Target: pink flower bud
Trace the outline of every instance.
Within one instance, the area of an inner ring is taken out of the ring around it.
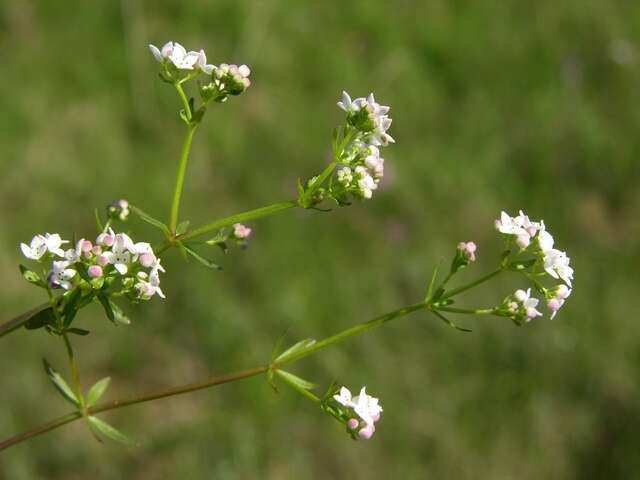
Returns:
[[[555,294],[556,298],[563,299],[563,300],[569,297],[571,291],[566,285],[562,284],[555,288]]]
[[[97,237],[96,242],[101,245],[105,246],[110,247],[114,244],[114,236],[111,235],[107,233],[102,233]]]
[[[244,239],[248,237],[251,233],[252,229],[242,224],[237,223],[233,225],[234,230],[233,233],[234,236],[239,239]]]
[[[104,254],[102,254],[98,257],[97,261],[98,265],[103,266],[105,266],[110,263],[108,257]]]
[[[91,252],[93,245],[90,240],[85,240],[81,243],[80,247],[83,253]]]
[[[354,430],[359,426],[359,422],[357,419],[353,418],[347,421],[347,428],[350,430]]]
[[[150,253],[145,253],[141,255],[139,259],[140,263],[143,267],[147,268],[151,267],[154,263],[156,259],[154,255],[155,254],[148,252]]]
[[[361,429],[358,433],[359,437],[362,439],[366,440],[370,439],[373,435],[375,431],[375,428],[373,424],[367,424],[366,426]]]
[[[103,270],[101,266],[97,265],[93,265],[88,268],[88,275],[92,278],[98,278],[102,277],[103,273]]]
[[[516,244],[522,249],[524,249],[528,247],[530,243],[530,239],[529,235],[525,234],[526,235],[518,235],[516,240]]]
[[[528,307],[526,310],[526,315],[528,319],[532,319],[538,316],[540,316],[540,313],[533,307]]]
[[[549,300],[547,304],[547,308],[551,311],[553,312],[557,312],[561,307],[564,301],[565,300],[554,298],[550,300]]]
[[[98,245],[96,245],[92,248],[91,252],[95,255],[100,255],[102,252],[102,248]]]

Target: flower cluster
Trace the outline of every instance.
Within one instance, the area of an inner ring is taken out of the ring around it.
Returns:
[[[188,51],[179,43],[170,41],[160,48],[153,45],[148,46],[157,61],[162,64],[161,78],[170,83],[181,83],[202,73],[211,78],[200,86],[200,92],[203,100],[207,101],[225,102],[230,95],[234,96],[242,93],[252,84],[249,78],[251,71],[247,65],[225,64],[215,65],[207,63],[207,57],[204,50],[194,51]],[[182,76],[182,71],[188,72],[186,77]]]
[[[69,243],[56,234],[35,235],[29,244],[21,243],[21,249],[26,258],[43,263],[51,261],[51,270],[45,269],[46,284],[40,285],[48,288],[70,290],[78,286],[85,290],[101,290],[108,288],[113,292],[114,281],[119,280],[122,288],[118,293],[129,297],[133,300],[147,300],[156,295],[165,298],[160,286],[159,272],[166,272],[154,253],[150,244],[145,242],[136,243],[125,233],[116,233],[110,228],[97,236],[95,244],[83,238],[76,242],[75,247],[64,250],[62,246]]]
[[[379,404],[379,400],[371,396],[366,393],[366,387],[363,386],[358,396],[352,397],[350,390],[343,386],[338,393],[332,397],[340,406],[347,408],[343,414],[346,419],[347,428],[353,438],[370,439],[373,435],[375,431],[375,423],[380,419],[383,409]]]
[[[518,320],[527,322],[543,314],[536,309],[540,301],[537,298],[531,297],[531,290],[530,288],[525,291],[521,289],[518,290],[512,295],[505,300],[506,307],[513,317],[517,318]]]
[[[534,255],[531,267],[530,278],[534,279],[545,274],[556,280],[561,280],[563,283],[550,289],[546,288],[535,280],[534,284],[539,291],[544,294],[547,304],[552,319],[571,293],[574,271],[570,264],[570,259],[565,252],[554,248],[554,238],[548,231],[543,221],[535,222],[530,220],[524,212],[520,211],[518,215],[514,217],[509,216],[506,212],[501,212],[500,219],[495,221],[496,229],[515,243],[519,249],[519,254],[530,253]],[[527,321],[542,314],[535,309],[539,302],[537,299],[531,297],[529,291],[518,290],[513,296],[505,299],[505,305],[509,311],[516,312],[518,317]]]
[[[379,147],[396,142],[387,132],[393,120],[388,115],[390,107],[381,105],[376,102],[372,92],[367,98],[362,97],[352,100],[347,92],[343,92],[342,99],[337,105],[347,113],[347,126],[343,140],[345,144],[337,156],[336,160],[341,166],[336,175],[337,185],[332,191],[333,196],[340,202],[347,202],[349,193],[361,198],[370,199],[384,175],[384,160],[380,155]]]
[[[113,202],[107,206],[107,215],[109,219],[115,220],[126,221],[130,215],[129,201],[122,199]]]

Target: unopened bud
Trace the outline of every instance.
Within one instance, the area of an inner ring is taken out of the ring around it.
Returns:
[[[358,433],[359,437],[362,439],[366,440],[370,439],[373,435],[375,431],[375,428],[373,424],[366,424]]]
[[[101,266],[97,265],[93,265],[89,267],[87,272],[90,277],[93,278],[98,278],[102,277],[103,273],[103,270]]]
[[[359,422],[357,419],[353,418],[347,421],[347,428],[350,430],[354,430],[359,426]]]

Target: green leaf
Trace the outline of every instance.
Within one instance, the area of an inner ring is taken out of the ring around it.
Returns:
[[[199,262],[209,268],[221,271],[222,267],[207,259],[203,257],[193,250],[185,245],[183,245],[185,251]]]
[[[102,222],[100,216],[98,208],[96,208],[94,209],[94,213],[96,224],[97,230],[98,232],[102,232],[104,231],[104,227]]]
[[[51,306],[31,316],[25,324],[25,328],[29,330],[33,330],[41,328],[47,325],[55,325],[56,321],[56,317]]]
[[[149,224],[158,228],[164,232],[166,236],[171,236],[171,232],[167,225],[149,215],[137,207],[133,206],[130,206],[130,209],[140,217],[144,221]]]
[[[46,359],[43,359],[43,363],[45,371],[52,382],[54,386],[62,396],[74,405],[78,407],[79,402],[76,396],[60,374],[50,365]]]
[[[433,272],[432,275],[425,298],[425,302],[429,302],[432,299],[433,291],[437,277],[438,272],[441,265],[441,263],[438,263]]]
[[[97,402],[103,395],[109,386],[111,381],[111,377],[105,377],[94,384],[90,389],[87,395],[87,406],[94,406]]]
[[[190,221],[187,220],[187,221],[182,222],[177,226],[176,231],[176,235],[181,235],[187,232],[188,228],[190,224]]]
[[[26,267],[20,263],[19,268],[23,276],[28,282],[38,286],[44,287],[44,283],[40,277],[37,273],[30,270]]]
[[[76,328],[70,328],[65,331],[81,336],[85,336],[90,334],[90,331],[84,329]]]
[[[317,387],[317,385],[313,383],[303,379],[289,372],[282,370],[276,370],[275,373],[288,383],[300,389],[305,390],[309,390],[313,389]]]
[[[114,323],[121,325],[130,325],[131,321],[121,308],[113,302],[111,302],[111,307],[114,314]]]
[[[279,352],[284,342],[287,332],[285,331],[278,339],[274,345],[273,350],[272,348],[271,359],[272,363],[279,354]]]
[[[115,315],[110,301],[109,298],[104,295],[98,295],[98,299],[102,305],[104,309],[106,315],[109,320],[115,323]]]
[[[431,310],[432,312],[444,322],[451,327],[464,332],[472,332],[472,330],[461,327],[457,325],[442,314],[439,312],[435,310]]]
[[[312,346],[316,343],[315,339],[308,338],[300,341],[292,346],[286,350],[273,360],[273,363],[282,363],[286,362],[289,358],[306,349]]]
[[[112,426],[105,422],[94,416],[88,416],[89,423],[107,437],[113,440],[124,444],[131,445],[135,444],[135,442],[119,431]]]

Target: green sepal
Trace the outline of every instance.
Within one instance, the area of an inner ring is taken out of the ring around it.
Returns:
[[[25,324],[25,328],[29,330],[33,330],[41,328],[47,325],[54,326],[56,322],[56,318],[54,313],[52,307],[48,307],[29,318]]]
[[[45,284],[37,273],[20,264],[19,267],[21,273],[24,279],[30,283],[44,288]]]
[[[92,426],[106,437],[118,442],[128,445],[133,445],[136,443],[114,427],[94,416],[87,416],[88,420]]]
[[[302,351],[312,346],[316,343],[315,339],[308,338],[300,341],[295,344],[286,350],[274,359],[272,363],[278,364],[279,363],[286,363],[287,360]]]
[[[94,406],[103,395],[109,386],[111,381],[111,377],[105,377],[97,382],[92,386],[88,392],[87,397],[87,406]]]
[[[171,236],[171,232],[167,225],[151,216],[137,207],[133,206],[130,206],[130,209],[140,217],[144,221],[149,224],[158,228],[164,232],[166,236]]]
[[[187,220],[182,222],[177,226],[176,231],[176,235],[181,235],[187,232],[190,222],[191,221]]]
[[[516,261],[509,263],[507,268],[510,270],[517,271],[523,271],[533,266],[537,261],[537,259],[532,259],[528,260]]]
[[[79,402],[76,396],[60,374],[50,365],[46,359],[43,359],[43,363],[45,371],[54,386],[63,397],[74,405],[78,407]]]
[[[276,370],[275,374],[279,376],[288,383],[300,389],[305,390],[311,390],[317,388],[317,384],[312,383],[297,376],[289,372],[282,370]]]

